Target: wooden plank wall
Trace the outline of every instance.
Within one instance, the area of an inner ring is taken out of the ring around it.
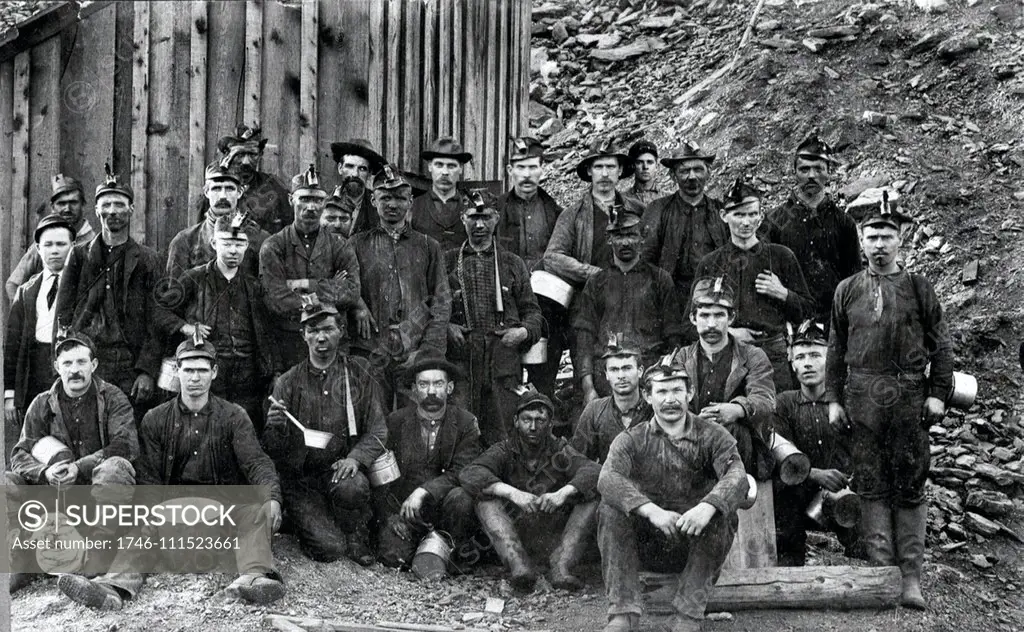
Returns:
[[[51,176],[58,171],[81,179],[87,187],[88,216],[94,225],[92,192],[108,159],[137,191],[133,236],[162,251],[176,232],[196,221],[204,164],[217,155],[217,140],[240,123],[260,123],[269,140],[262,168],[285,181],[314,160],[331,186],[337,182],[336,166],[330,156],[330,142],[351,138],[366,138],[405,171],[425,172],[419,151],[439,135],[456,135],[476,158],[467,168],[466,179],[502,180],[509,136],[525,129],[527,102],[530,0],[260,0],[218,2],[177,0],[169,2],[99,2],[56,35],[0,63],[0,166],[0,207],[9,219],[0,232],[0,273],[5,279],[27,246],[38,210],[47,208]]]

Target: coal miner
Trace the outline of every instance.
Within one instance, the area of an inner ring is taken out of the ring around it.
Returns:
[[[721,201],[707,194],[706,187],[715,157],[713,153],[705,153],[696,143],[684,141],[680,148],[661,160],[678,186],[676,192],[651,202],[644,214],[646,230],[642,259],[665,270],[672,276],[683,305],[688,304],[697,266],[703,257],[729,243],[729,230],[720,217]],[[695,332],[687,330],[688,343],[696,339]]]
[[[265,241],[260,251],[260,277],[264,287],[267,306],[273,317],[273,335],[277,338],[285,364],[289,367],[303,360],[306,353],[302,339],[299,318],[305,297],[314,294],[320,302],[330,303],[342,312],[357,305],[360,294],[360,272],[358,260],[350,244],[337,239],[326,231],[321,231],[320,220],[327,197],[314,166],[310,164],[309,168],[292,179],[289,198],[294,210],[294,222]]]
[[[830,315],[833,295],[838,282],[863,268],[859,246],[856,223],[836,203],[827,190],[835,161],[831,147],[813,133],[797,147],[793,164],[796,183],[788,199],[768,216],[767,237],[769,241],[789,248],[796,256],[811,293],[812,309],[804,315],[807,319],[827,323]]]
[[[379,226],[379,216],[372,200],[372,177],[382,168],[386,161],[373,147],[369,140],[354,138],[345,141],[332,143],[331,150],[333,158],[337,164],[338,173],[342,178],[341,191],[336,190],[333,198],[344,197],[352,201],[351,222],[349,228],[343,234],[347,237],[358,232]]]
[[[218,218],[238,216],[239,200],[244,191],[239,175],[225,166],[224,160],[211,162],[205,169],[204,195],[209,203],[209,208],[202,221],[177,233],[170,243],[166,269],[167,276],[175,280],[191,268],[208,263],[215,258],[213,235]],[[249,246],[241,263],[247,273],[257,277],[259,270],[259,249],[269,234],[261,228],[250,218],[245,215]]]
[[[435,140],[428,149],[421,152],[422,159],[426,162],[432,183],[431,190],[427,193],[418,197],[412,204],[411,217],[412,228],[438,241],[443,251],[459,247],[463,240],[464,234],[461,224],[462,215],[467,206],[467,200],[458,189],[458,184],[463,178],[464,165],[474,158],[456,139],[449,137],[442,137]]]
[[[608,396],[596,399],[586,404],[574,428],[571,445],[591,460],[601,463],[605,460],[612,441],[623,431],[635,425],[649,421],[652,414],[651,407],[640,393],[640,382],[643,372],[640,347],[632,344],[619,331],[610,336],[601,358],[604,366],[603,371],[612,393]]]
[[[733,338],[750,343],[762,349],[771,361],[776,392],[789,390],[792,386],[785,335],[786,322],[800,322],[811,307],[809,291],[795,256],[787,247],[759,241],[757,231],[763,219],[760,203],[760,193],[741,177],[737,179],[729,192],[719,216],[729,227],[730,242],[705,256],[698,265],[696,279],[723,277],[725,283],[735,292],[734,301],[735,316],[730,332]]]
[[[645,423],[628,428],[613,441],[597,485],[602,498],[599,512],[598,541],[601,552],[604,582],[610,604],[605,632],[638,632],[642,605],[640,569],[681,573],[673,606],[676,612],[669,629],[676,632],[700,631],[708,598],[730,549],[738,523],[736,512],[747,491],[748,483],[734,439],[723,427],[687,411],[691,382],[683,365],[666,359],[644,372],[644,396],[653,409],[653,417]]]
[[[87,244],[97,235],[85,217],[86,200],[83,185],[77,180],[60,173],[52,177],[52,192],[49,202],[49,215],[57,215],[69,224],[74,232],[73,245]],[[44,270],[44,264],[37,245],[33,243],[19,261],[7,279],[5,286],[8,298],[12,300],[18,287],[27,282],[35,274]]]
[[[764,351],[732,335],[729,328],[736,316],[734,293],[721,277],[714,279],[700,279],[695,283],[690,311],[690,320],[698,333],[698,341],[675,352],[673,360],[683,365],[688,376],[689,410],[703,420],[722,425],[735,439],[745,470],[759,480],[769,480],[772,470],[772,463],[765,437],[775,406],[776,391],[772,376],[772,366]]]
[[[392,413],[387,417],[388,435],[387,447],[394,451],[401,475],[385,492],[383,528],[379,536],[379,558],[385,566],[400,567],[409,565],[420,541],[433,528],[449,535],[457,550],[462,548],[472,535],[476,525],[473,500],[459,484],[459,473],[480,454],[480,432],[476,417],[450,401],[459,373],[456,367],[437,354],[421,353],[409,370],[413,404]]]
[[[634,181],[628,191],[643,204],[647,206],[664,194],[657,186],[657,175],[658,149],[651,141],[641,140],[633,144],[629,149],[627,154],[634,167]]]
[[[791,442],[810,459],[811,467],[807,482],[794,486],[783,485],[779,480],[774,481],[774,505],[779,566],[804,566],[806,557],[806,529],[816,524],[805,513],[819,490],[838,492],[848,487],[852,471],[848,436],[828,423],[828,403],[825,399],[825,372],[828,344],[823,326],[806,320],[793,334],[790,345],[790,357],[800,389],[777,394],[774,431]],[[856,532],[830,522],[829,527],[846,547],[847,555],[853,557]]]
[[[271,234],[278,232],[294,220],[288,192],[275,176],[262,171],[262,159],[268,139],[263,136],[261,128],[257,125],[250,127],[240,123],[233,133],[220,138],[217,147],[222,156],[221,160],[239,179],[243,190],[238,201],[238,209],[254,220],[262,229]],[[205,197],[200,200],[199,216],[204,219],[210,207],[210,200]]]
[[[272,461],[263,451],[244,409],[211,393],[211,385],[220,370],[216,349],[212,343],[190,338],[177,346],[175,358],[182,386],[179,396],[148,411],[139,427],[140,455],[136,462],[139,485],[260,485],[269,487],[270,497],[258,518],[262,528],[241,530],[236,560],[239,575],[225,590],[223,594],[257,604],[268,604],[284,596],[286,586],[273,565],[270,550],[270,535],[279,528],[281,520],[281,486]],[[64,574],[58,581],[58,588],[72,600],[93,608],[118,611],[125,601],[137,597],[145,583],[145,574],[127,570],[128,564],[139,569],[144,552],[126,550],[118,554],[133,557],[131,561],[114,559],[110,572],[93,579]],[[237,521],[257,519],[246,507],[239,507]],[[187,526],[175,525],[173,534],[178,537],[187,532]],[[194,497],[188,503],[198,505]]]
[[[493,196],[475,192],[462,217],[467,238],[460,247],[445,253],[448,282],[452,292],[452,314],[448,329],[448,357],[459,367],[467,379],[455,389],[455,402],[481,419],[481,432],[484,445],[490,445],[506,439],[509,432],[507,424],[511,421],[518,398],[516,390],[522,382],[521,354],[542,336],[542,317],[525,264],[518,256],[499,247],[495,240],[494,232],[499,216]]]
[[[352,233],[354,215],[357,209],[357,203],[345,193],[343,187],[339,185],[326,201],[323,213],[320,219],[321,227],[331,233],[343,239],[348,239]]]
[[[514,417],[515,430],[508,439],[491,446],[460,474],[460,483],[477,501],[476,512],[484,531],[510,574],[512,586],[525,591],[532,590],[539,575],[532,559],[535,554],[547,554],[550,564],[549,579],[552,586],[572,590],[583,588],[583,582],[573,573],[593,536],[598,501],[594,493],[600,467],[572,448],[564,438],[556,438],[551,431],[554,412],[551,402],[545,395],[525,388]]]
[[[858,221],[861,247],[868,259],[868,268],[840,282],[833,301],[826,376],[826,394],[830,423],[841,424],[846,417],[852,430],[853,488],[861,497],[861,536],[869,562],[876,565],[899,565],[903,576],[901,603],[914,609],[926,608],[920,585],[924,553],[927,516],[925,486],[930,464],[928,427],[944,418],[946,399],[952,388],[952,350],[940,303],[930,282],[921,275],[909,273],[897,263],[902,227],[912,221],[885,192],[877,204],[849,208]]]
[[[366,474],[372,462],[383,453],[387,432],[376,381],[372,378],[367,360],[347,355],[341,346],[345,330],[344,320],[332,304],[309,302],[301,315],[302,334],[308,347],[308,357],[281,376],[276,384],[263,438],[263,445],[276,464],[282,483],[285,510],[292,521],[303,552],[314,561],[332,562],[346,555],[365,567],[375,561],[369,546],[369,524],[372,514],[370,487]],[[288,418],[289,413],[306,428],[334,435],[324,448],[307,445],[303,433]]]
[[[612,207],[606,231],[613,257],[612,264],[589,278],[577,300],[574,327],[578,342],[575,363],[581,382],[585,404],[611,393],[611,389],[604,377],[601,344],[617,333],[621,333],[641,350],[640,364],[647,366],[680,344],[682,331],[681,310],[676,290],[668,273],[652,264],[640,260],[640,251],[644,236],[640,217],[623,209]]]
[[[403,367],[416,352],[431,351],[443,356],[447,347],[447,328],[451,311],[450,292],[441,249],[437,241],[411,228],[408,223],[408,213],[412,203],[412,185],[388,164],[374,178],[373,200],[380,217],[380,225],[354,234],[350,241],[358,259],[362,276],[361,299],[354,313],[354,327],[357,336],[352,345],[353,353],[369,359],[371,368],[379,386],[384,410],[391,411],[403,385]]]

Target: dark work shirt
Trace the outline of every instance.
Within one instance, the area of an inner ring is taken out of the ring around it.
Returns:
[[[179,414],[174,425],[174,431],[177,437],[173,458],[179,464],[176,479],[179,484],[192,485],[205,484],[208,480],[208,475],[199,456],[199,452],[205,439],[210,433],[210,408],[209,403],[198,411],[193,411],[187,408],[179,397],[175,399]]]
[[[635,405],[627,410],[620,410],[616,404],[612,395],[590,402],[584,409],[576,425],[570,444],[591,460],[600,463],[604,461],[613,440],[626,429],[650,420],[654,412],[641,395]]]
[[[529,201],[523,200],[513,191],[507,195],[499,230],[515,231],[516,235],[508,235],[509,242],[517,245],[511,250],[522,258],[531,271],[543,257],[553,227],[545,208],[545,200],[539,192]]]
[[[216,303],[214,322],[204,323],[212,327],[212,341],[220,357],[249,357],[256,351],[255,338],[250,301],[242,286],[243,278],[240,269],[229,282],[218,267],[214,267],[209,277]]]
[[[94,343],[100,346],[121,346],[127,344],[121,324],[124,319],[124,307],[120,298],[125,295],[124,261],[128,243],[112,247],[101,244],[101,264],[104,270],[102,279],[98,283],[103,284],[104,297],[100,313],[93,318],[90,326],[85,333],[93,338]]]
[[[465,229],[461,220],[462,213],[466,206],[466,198],[460,193],[456,192],[454,196],[446,201],[442,201],[433,190],[416,198],[410,211],[412,228],[438,241],[443,252],[459,247],[466,237]]]
[[[510,438],[493,445],[461,471],[459,479],[463,487],[474,497],[482,497],[484,489],[497,482],[503,482],[521,490],[537,495],[557,491],[569,484],[573,485],[585,499],[594,498],[600,467],[570,446],[566,439],[551,436],[534,451],[515,432]]]
[[[721,350],[710,360],[700,346],[697,350],[697,357],[698,373],[694,396],[690,403],[690,410],[698,414],[702,408],[713,403],[720,403],[726,401],[725,387],[731,370],[733,355],[733,343],[730,337],[729,343]]]
[[[703,257],[729,242],[729,230],[718,214],[722,203],[706,194],[696,206],[687,203],[677,191],[676,193],[651,202],[643,217],[647,230],[643,252],[644,260],[660,267],[670,273],[678,288],[684,308],[688,308],[689,294],[697,267]]]
[[[816,400],[808,399],[801,390],[790,390],[779,394],[776,399],[775,430],[778,434],[792,441],[794,445],[807,455],[813,467],[821,469],[834,469],[851,474],[851,463],[848,443],[845,436],[836,431],[829,422],[828,413],[828,403],[822,399]]]
[[[593,251],[591,264],[602,268],[607,268],[613,264],[613,259],[612,250],[608,242],[607,231],[607,227],[609,220],[609,216],[602,203],[595,198],[593,212],[594,216],[593,223],[594,228],[593,237]]]
[[[98,413],[98,407],[95,384],[92,384],[84,395],[74,398],[70,397],[60,385],[56,389],[62,416],[67,427],[71,444],[69,447],[77,459],[100,450],[104,447],[101,442]]]

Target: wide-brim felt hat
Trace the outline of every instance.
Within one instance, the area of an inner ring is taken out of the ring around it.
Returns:
[[[587,153],[576,166],[576,172],[579,178],[585,182],[591,182],[592,180],[588,170],[592,163],[600,158],[612,157],[617,159],[622,169],[620,179],[630,177],[635,171],[633,162],[617,143],[615,139],[608,138],[594,142]]]
[[[421,158],[425,161],[430,161],[436,158],[452,158],[463,164],[470,162],[473,158],[472,154],[464,150],[462,144],[452,137],[440,137],[433,142],[431,146],[421,152]]]
[[[351,139],[341,142],[335,142],[330,145],[333,159],[337,163],[341,163],[345,155],[353,155],[361,157],[367,160],[370,164],[370,173],[376,173],[386,161],[383,156],[376,151],[368,140],[364,139]]]
[[[697,143],[689,141],[685,141],[680,147],[674,150],[667,156],[660,159],[660,163],[667,168],[672,169],[677,165],[688,160],[701,160],[710,166],[715,160],[715,154],[706,154]]]

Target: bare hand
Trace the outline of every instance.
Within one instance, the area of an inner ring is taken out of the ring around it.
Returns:
[[[670,540],[675,541],[679,539],[680,535],[678,523],[682,517],[679,513],[672,511],[668,511],[658,507],[651,510],[648,516],[648,520]]]
[[[831,492],[837,492],[848,486],[849,482],[845,474],[838,470],[832,469],[824,469],[812,468],[809,474],[808,478],[817,485]]]
[[[701,410],[698,416],[706,420],[721,424],[731,424],[746,416],[746,412],[740,404],[730,403],[717,403],[705,407]]]
[[[849,429],[849,421],[844,409],[838,402],[830,402],[828,408],[829,424],[838,431],[847,430]]]
[[[535,513],[539,507],[539,500],[537,496],[531,493],[526,492],[519,490],[514,491],[508,499],[512,502],[520,509],[524,512],[530,514]]]
[[[778,276],[769,270],[765,270],[756,277],[755,284],[755,289],[757,293],[771,297],[784,302],[788,297],[789,291],[782,283]]]
[[[188,337],[193,337],[198,330],[200,336],[204,339],[207,339],[212,331],[212,327],[201,323],[187,323],[180,328],[181,333]]]
[[[428,494],[423,488],[417,488],[409,495],[403,503],[400,509],[400,515],[406,522],[423,524],[423,520],[421,515],[421,511],[424,501]]]
[[[528,339],[528,330],[524,327],[512,327],[510,328],[494,332],[501,337],[503,345],[507,347],[516,347]]]
[[[53,465],[47,468],[44,473],[45,478],[50,485],[67,485],[72,484],[76,481],[78,474],[78,467],[73,463],[64,462]]]
[[[756,332],[748,328],[736,328],[730,327],[727,332],[737,341],[750,343],[754,340]]]
[[[149,400],[153,393],[155,384],[152,378],[147,373],[140,373],[135,380],[130,393],[132,399],[136,402],[145,402]]]
[[[267,522],[271,527],[272,533],[276,533],[279,529],[282,521],[282,511],[281,504],[276,500],[269,500],[263,506],[263,511],[267,516]]]
[[[690,536],[699,536],[714,516],[717,510],[714,506],[706,502],[702,502],[697,505],[686,512],[677,520],[676,525],[680,533]]]
[[[353,477],[358,472],[359,464],[356,460],[349,458],[343,458],[332,464],[332,468],[335,472],[332,478],[332,484],[336,484],[340,481]]]
[[[538,497],[539,507],[540,511],[547,513],[553,513],[566,504],[571,493],[567,493],[564,489],[557,492],[552,492],[543,494]]]
[[[286,409],[282,404],[272,402],[266,417],[266,426],[276,425],[279,426],[286,425],[289,421],[285,413]]]
[[[465,345],[465,338],[464,334],[470,330],[468,328],[457,324],[450,323],[448,326],[448,338],[450,343],[454,350],[461,351]]]
[[[359,337],[365,339],[370,339],[379,332],[377,324],[370,311],[366,308],[359,308],[354,313],[355,319],[357,326],[357,332]]]
[[[945,415],[946,409],[945,403],[941,399],[934,397],[929,397],[925,400],[923,413],[924,419],[929,426],[933,424],[941,422]]]
[[[15,406],[13,398],[4,399],[4,417],[6,424],[10,427],[20,427],[20,416]]]

